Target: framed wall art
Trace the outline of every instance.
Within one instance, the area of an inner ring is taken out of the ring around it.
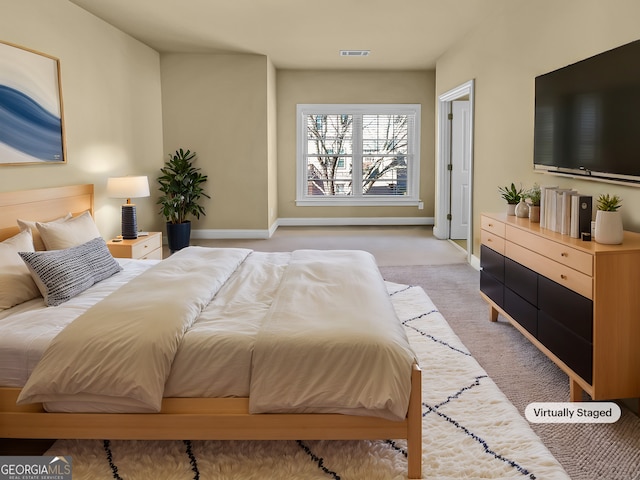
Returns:
[[[0,41],[0,165],[59,164],[66,163],[63,108],[61,89],[59,59],[27,48]]]

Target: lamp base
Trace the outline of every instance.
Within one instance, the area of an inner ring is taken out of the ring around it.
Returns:
[[[122,237],[124,239],[137,239],[138,237],[137,221],[136,212],[136,208],[135,204],[123,204],[122,207],[122,215],[121,219]]]

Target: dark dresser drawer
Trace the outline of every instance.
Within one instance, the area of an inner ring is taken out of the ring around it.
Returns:
[[[505,279],[504,283],[512,290],[531,304],[537,307],[538,287],[538,274],[526,267],[508,258],[505,258]]]
[[[485,271],[486,270],[481,270],[480,275],[480,290],[492,300],[502,309],[504,305],[504,285],[498,280],[493,276]]]
[[[504,289],[504,310],[516,321],[521,325],[535,337],[538,333],[537,323],[538,317],[538,312],[537,308],[511,290],[507,286]]]
[[[481,245],[481,251],[480,264],[482,269],[494,277],[500,282],[504,283],[504,273],[505,257],[499,253],[484,245]]]
[[[584,339],[590,343],[593,341],[593,301],[545,277],[540,276],[538,282],[538,308],[571,331]]]
[[[568,329],[564,325],[550,317],[544,311],[538,311],[538,340],[549,349],[581,377],[589,383],[592,383],[593,346],[592,344]]]

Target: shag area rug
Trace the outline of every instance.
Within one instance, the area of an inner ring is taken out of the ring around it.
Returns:
[[[387,283],[391,298],[421,365],[423,380],[423,477],[434,479],[569,479],[567,474],[522,417],[470,354],[421,287]],[[222,479],[235,480],[264,479],[333,479],[382,480],[407,478],[406,450],[404,440],[384,439],[377,441],[149,441],[58,440],[46,455],[72,455],[73,479]]]

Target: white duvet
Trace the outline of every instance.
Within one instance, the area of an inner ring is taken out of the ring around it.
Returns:
[[[360,251],[319,251],[303,250],[294,252],[280,284],[277,295],[263,322],[257,337],[252,362],[250,409],[252,413],[358,413],[365,409],[368,414],[394,419],[406,417],[411,368],[415,358],[409,347],[405,332],[397,317],[375,262],[369,253]]]
[[[45,402],[50,410],[111,411],[159,411],[163,396],[250,396],[251,413],[282,412],[332,412],[381,416],[393,419],[404,418],[408,404],[411,364],[416,361],[394,312],[373,258],[368,253],[348,251],[299,251],[288,254],[259,254],[241,249],[214,249],[190,247],[159,263],[95,305],[69,324],[50,344],[23,389],[18,403]]]

